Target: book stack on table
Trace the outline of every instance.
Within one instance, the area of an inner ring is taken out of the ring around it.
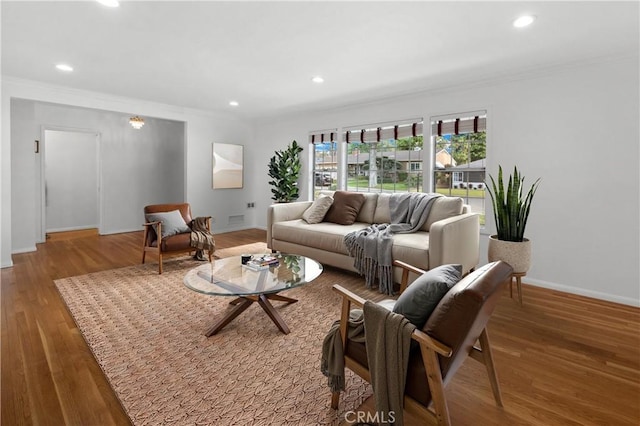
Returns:
[[[279,266],[279,262],[278,257],[265,255],[266,256],[259,257],[249,261],[245,264],[241,266],[251,270],[257,271],[271,268],[272,267]]]

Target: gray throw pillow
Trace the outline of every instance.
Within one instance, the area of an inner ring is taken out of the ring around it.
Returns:
[[[462,265],[458,264],[450,264],[437,267],[428,271],[411,283],[400,296],[394,305],[393,312],[401,314],[408,320],[418,328],[422,328],[439,302],[450,289],[460,280],[462,273]]]
[[[159,221],[163,224],[161,228],[162,234],[162,239],[174,235],[191,231],[191,230],[186,223],[179,210],[173,210],[175,211],[156,213],[151,213],[146,215],[146,220],[149,222],[155,222]],[[155,225],[154,228],[157,234],[157,228]]]

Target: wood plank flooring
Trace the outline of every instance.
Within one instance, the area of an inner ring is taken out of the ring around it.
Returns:
[[[461,425],[640,425],[640,309],[525,285],[523,286],[524,306],[520,306],[505,293],[490,322],[489,331],[505,405],[503,409],[495,407],[485,372],[478,363],[468,360],[448,386],[447,394],[453,424]],[[103,236],[79,234],[71,238],[56,238],[38,246],[37,252],[13,255],[14,267],[1,270],[1,362],[1,425],[128,425],[129,421],[62,301],[53,283],[55,279],[137,264],[141,258],[141,232]],[[265,231],[248,230],[216,235],[217,248],[225,248],[265,240]],[[360,410],[373,410],[373,403],[369,399]],[[420,419],[407,418],[405,425],[420,424]]]

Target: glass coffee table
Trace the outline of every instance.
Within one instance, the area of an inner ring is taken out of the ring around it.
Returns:
[[[259,270],[250,269],[241,264],[241,256],[218,259],[200,266],[189,271],[184,278],[184,285],[194,291],[209,295],[216,296],[237,297],[229,303],[235,307],[219,319],[204,333],[208,337],[216,334],[254,303],[258,303],[282,333],[287,334],[291,331],[270,301],[281,301],[290,304],[298,300],[283,296],[277,293],[308,284],[322,273],[323,268],[321,264],[314,260],[303,256],[286,254],[274,255],[278,260],[278,264]],[[258,258],[260,254],[253,257]]]

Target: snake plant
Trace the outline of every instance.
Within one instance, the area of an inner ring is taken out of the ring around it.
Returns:
[[[491,186],[486,185],[488,191],[491,197],[496,225],[498,239],[503,241],[522,242],[524,238],[524,234],[533,198],[539,184],[540,178],[537,179],[529,189],[523,198],[524,178],[515,166],[513,174],[509,178],[507,187],[504,186],[502,169],[499,165],[498,179],[496,183],[493,177],[489,175],[491,182]]]

